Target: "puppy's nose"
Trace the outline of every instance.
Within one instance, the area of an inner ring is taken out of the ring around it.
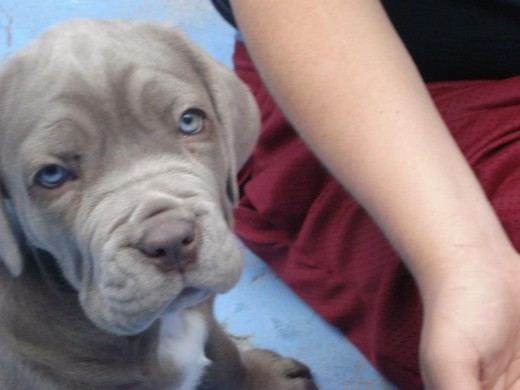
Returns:
[[[152,217],[147,223],[149,227],[145,232],[139,248],[157,268],[164,272],[173,271],[171,270],[181,271],[184,265],[194,260],[196,253],[196,242],[194,223],[183,219],[168,219]]]

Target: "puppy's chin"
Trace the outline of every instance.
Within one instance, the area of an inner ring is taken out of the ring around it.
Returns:
[[[179,295],[177,298],[173,300],[163,312],[162,314],[168,314],[181,311],[196,305],[204,301],[214,294],[214,293],[208,290],[191,288],[185,288]]]
[[[83,308],[92,323],[105,332],[119,336],[133,336],[147,330],[155,321],[163,315],[182,311],[198,304],[211,297],[214,293],[208,290],[186,287],[164,304],[154,308],[150,307],[137,309],[130,304],[121,303],[114,305],[96,297],[97,294],[92,294],[86,299],[81,299]]]

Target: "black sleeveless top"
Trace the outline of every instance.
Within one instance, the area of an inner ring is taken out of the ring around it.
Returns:
[[[382,0],[384,7],[426,81],[484,79],[497,79],[520,75],[520,0]],[[218,11],[229,23],[236,27],[231,7],[228,0],[211,0]]]

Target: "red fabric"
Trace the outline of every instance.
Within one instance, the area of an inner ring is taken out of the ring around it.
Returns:
[[[247,246],[274,269],[304,300],[327,320],[342,330],[345,334],[387,378],[401,389],[422,389],[418,365],[418,345],[422,316],[421,303],[412,277],[369,216],[327,172],[296,135],[263,86],[242,44],[237,43],[234,59],[237,73],[254,93],[262,114],[262,127],[260,139],[251,159],[241,171],[239,179],[242,196],[235,214],[237,233]],[[513,242],[520,248],[520,141],[520,82],[520,77],[501,81],[442,82],[429,85],[430,92],[464,153],[475,170]]]

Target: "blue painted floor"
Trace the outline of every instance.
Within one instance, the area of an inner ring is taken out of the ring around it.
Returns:
[[[216,310],[217,316],[230,333],[236,335],[237,341],[246,345],[272,349],[289,356],[296,357],[311,367],[322,390],[344,390],[395,389],[377,373],[360,353],[335,329],[328,325],[290,291],[258,258],[246,251],[244,274],[240,283],[235,289],[217,299]],[[178,26],[217,59],[229,66],[234,32],[216,13],[207,0],[0,0],[0,62],[52,25],[61,21],[74,18],[131,19],[151,20],[171,23]]]

